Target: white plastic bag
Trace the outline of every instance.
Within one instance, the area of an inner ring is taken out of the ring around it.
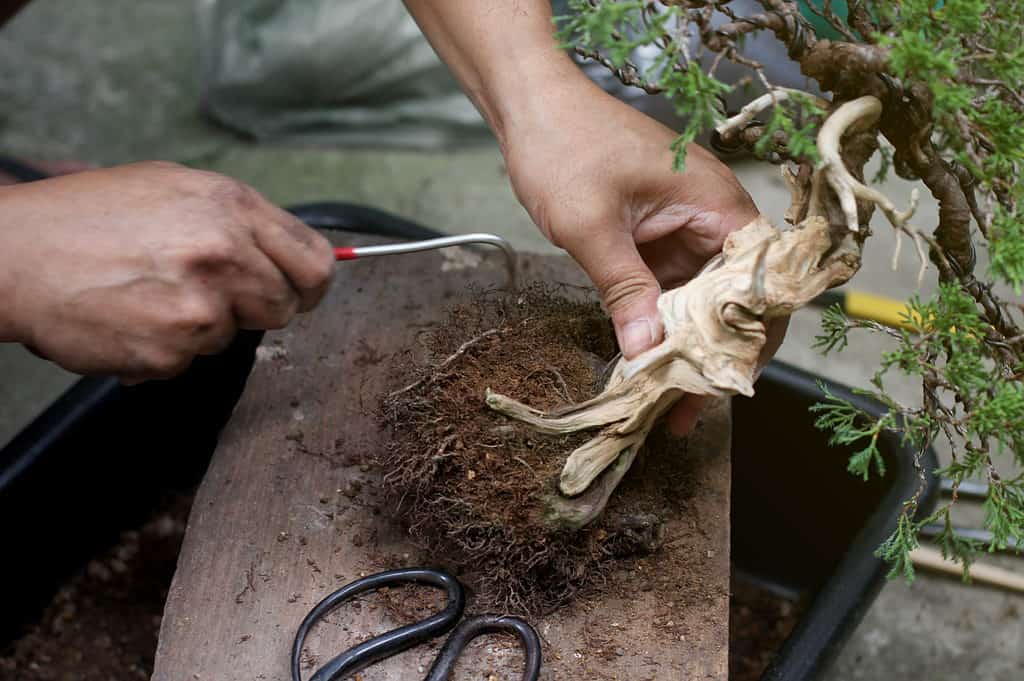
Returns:
[[[483,121],[417,27],[400,0],[197,0],[201,53],[203,102],[205,112],[222,124],[257,139],[318,144],[390,146],[430,148],[483,139],[488,135]]]

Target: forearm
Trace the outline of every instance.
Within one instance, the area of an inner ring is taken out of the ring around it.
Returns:
[[[494,131],[500,142],[504,145],[509,127],[532,102],[549,97],[559,88],[571,83],[589,84],[572,62],[559,48],[555,36],[549,0],[405,0],[408,8],[435,49],[447,64]]]
[[[17,200],[17,194],[22,191],[19,185],[0,187],[0,342],[18,342],[22,340],[17,332],[16,313],[17,285],[18,279],[17,264],[24,256],[20,242],[15,237],[20,225],[14,223],[18,219],[12,217],[11,202]]]

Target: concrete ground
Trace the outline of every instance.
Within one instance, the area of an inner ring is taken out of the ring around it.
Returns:
[[[183,0],[38,0],[0,31],[0,152],[32,158],[77,158],[105,165],[154,158],[174,160],[226,173],[248,182],[280,204],[327,198],[360,202],[391,210],[450,232],[493,231],[504,234],[523,250],[551,250],[532,225],[509,188],[497,147],[491,144],[450,152],[422,152],[288,148],[251,145],[205,122],[197,113],[199,98],[193,3]],[[888,583],[827,677],[830,681],[919,678],[937,681],[968,678],[1001,681],[1024,678],[1022,597],[922,574],[912,587],[897,581]],[[2,444],[74,379],[13,345],[0,348],[0,436]],[[885,342],[865,334],[840,356],[824,358],[809,348],[818,328],[818,312],[809,309],[795,316],[780,358],[850,385],[865,386]],[[897,298],[915,293],[916,261],[907,247],[896,272],[888,268],[893,246],[891,232],[879,221],[855,287]],[[778,221],[787,203],[784,187],[772,170],[745,162],[734,167],[763,210]],[[895,396],[912,402],[917,394],[912,382],[892,385]],[[923,226],[935,224],[935,206],[925,203],[916,221]],[[895,181],[886,190],[902,205],[910,189]],[[985,558],[1020,571],[1019,558]]]

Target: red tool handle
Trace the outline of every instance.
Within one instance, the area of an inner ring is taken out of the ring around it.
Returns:
[[[335,247],[334,250],[335,261],[352,260],[357,259],[356,249],[352,247]]]

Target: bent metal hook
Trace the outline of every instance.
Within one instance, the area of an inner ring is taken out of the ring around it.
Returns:
[[[423,240],[380,245],[349,247],[335,247],[334,252],[336,261],[351,260],[369,257],[410,253],[470,244],[484,244],[498,247],[505,255],[509,288],[515,288],[517,281],[517,254],[509,241],[499,235],[484,233],[471,233]]]

